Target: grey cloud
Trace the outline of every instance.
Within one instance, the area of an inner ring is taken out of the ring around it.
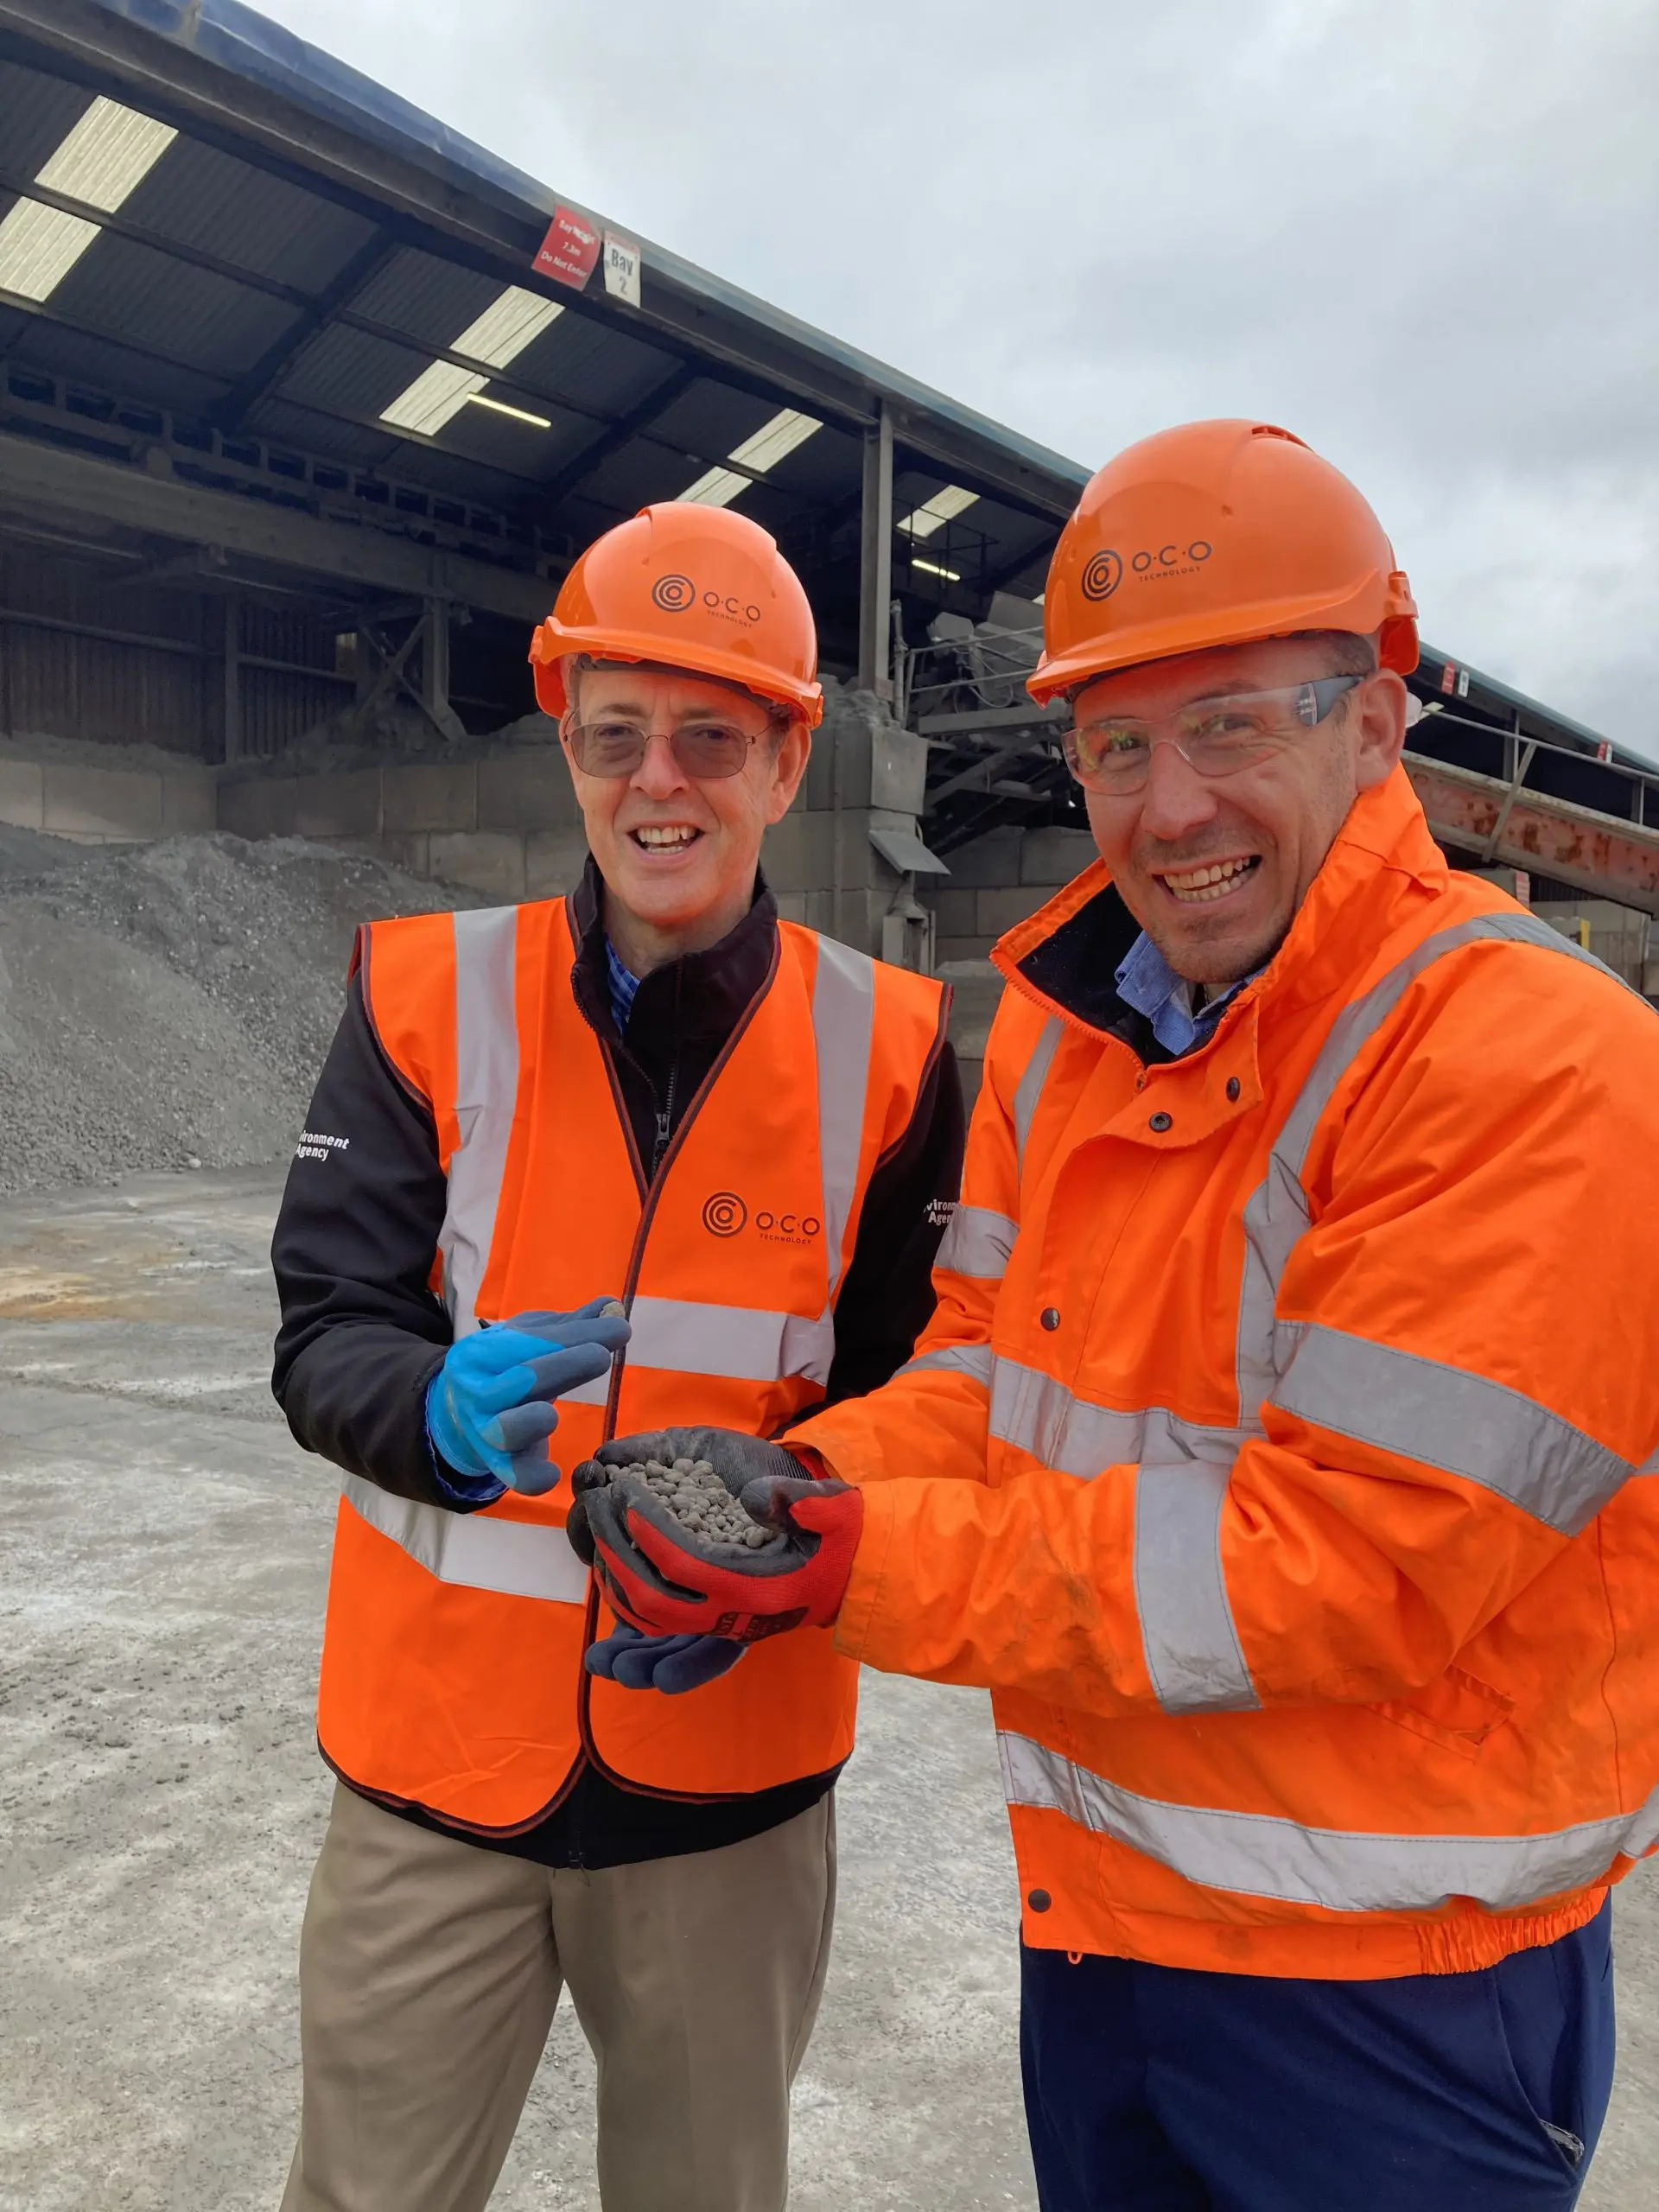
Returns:
[[[1033,0],[1019,9],[983,0],[480,0],[459,18],[447,0],[266,0],[269,12],[585,202],[1088,463],[1166,423],[1201,414],[1257,414],[1287,423],[1347,469],[1373,499],[1414,577],[1431,638],[1558,705],[1659,755],[1659,302],[1651,273],[1659,226],[1659,12],[1642,0]]]

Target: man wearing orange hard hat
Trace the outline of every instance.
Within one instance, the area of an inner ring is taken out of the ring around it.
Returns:
[[[307,1912],[301,1963],[304,2114],[284,2212],[475,2212],[491,2195],[565,1984],[599,2064],[598,2162],[606,2212],[781,2212],[787,2190],[787,2094],[816,2019],[834,1910],[833,1783],[853,1745],[857,1669],[823,1630],[753,1649],[723,1634],[646,1637],[603,1609],[561,1471],[616,1430],[700,1421],[760,1435],[888,1378],[909,1355],[931,1307],[931,1266],[960,1173],[963,1112],[940,987],[782,921],[757,869],[763,833],[795,798],[822,709],[813,620],[801,585],[766,532],[734,512],[680,504],[652,507],[605,535],[576,563],[533,644],[537,698],[557,722],[592,855],[572,898],[377,923],[361,931],[343,1017],[289,1180],[273,1246],[283,1309],[275,1386],[296,1438],[344,1470],[321,1676],[318,1740],[340,1782]]]
[[[622,1482],[588,1505],[607,1586],[642,1628],[692,1630],[704,1592],[727,1614],[831,1623],[843,1654],[893,1671],[991,1688],[1023,1897],[1021,2053],[1043,2211],[1540,2212],[1576,2201],[1611,2082],[1609,1888],[1659,1841],[1659,1023],[1619,980],[1486,882],[1447,868],[1402,765],[1416,611],[1385,535],[1356,488],[1287,431],[1216,421],[1134,446],[1089,485],[1053,557],[1033,696],[1071,702],[1066,747],[1102,857],[997,948],[1007,986],[991,1034],[958,1211],[938,1260],[939,1308],[915,1357],[885,1389],[804,1421],[781,1447],[722,1439],[710,1456],[750,1473],[747,1498],[819,1497],[766,1572],[716,1577]]]

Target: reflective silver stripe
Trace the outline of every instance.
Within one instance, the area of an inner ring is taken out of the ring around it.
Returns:
[[[1047,1467],[1090,1479],[1110,1465],[1132,1464],[1144,1458],[1173,1464],[1196,1459],[1228,1464],[1243,1437],[1236,1428],[1208,1427],[1183,1421],[1161,1408],[1128,1411],[1106,1407],[1077,1396],[1055,1378],[997,1354],[992,1367],[990,1435],[1027,1452]]]
[[[1522,943],[1573,957],[1611,976],[1604,964],[1533,916],[1518,913],[1476,918],[1427,938],[1342,1014],[1332,1027],[1272,1147],[1266,1176],[1243,1209],[1246,1245],[1236,1341],[1236,1377],[1243,1427],[1260,1434],[1259,1408],[1287,1365],[1295,1336],[1274,1323],[1277,1294],[1292,1249],[1310,1224],[1309,1203],[1300,1179],[1315,1128],[1352,1063],[1415,980],[1440,959],[1471,944],[1489,939]]]
[[[1238,1638],[1225,1584],[1220,1551],[1220,1529],[1236,1439],[1216,1458],[1153,1459],[1143,1450],[1136,1483],[1133,1575],[1145,1661],[1160,1705],[1168,1713],[1254,1709],[1260,1705]]]
[[[1019,1230],[1019,1223],[991,1210],[959,1204],[942,1241],[935,1264],[939,1268],[979,1280],[999,1280],[1003,1276]]]
[[[1338,1911],[1425,1911],[1465,1896],[1494,1910],[1516,1910],[1545,1897],[1588,1885],[1606,1873],[1616,1856],[1638,1857],[1659,1841],[1659,1791],[1638,1809],[1559,1830],[1527,1835],[1395,1835],[1310,1827],[1278,1817],[1170,1803],[1128,1790],[1023,1736],[1004,1732],[998,1739],[1007,1800],[1011,1805],[1058,1811],[1078,1824],[1133,1848],[1206,1887]]]
[[[874,963],[868,957],[826,937],[819,936],[812,1007],[817,1056],[824,1237],[831,1301],[847,1264],[845,1240],[857,1186],[872,1052],[875,987]]]
[[[490,1255],[517,1100],[518,1055],[515,995],[516,907],[454,913],[455,964],[456,1111],[461,1139],[449,1164],[446,1212],[438,1238],[446,1303],[458,1338],[477,1328],[475,1307]]]
[[[990,1384],[993,1358],[989,1344],[938,1347],[914,1356],[895,1372],[900,1375],[931,1370],[950,1370],[961,1371],[988,1390]]]
[[[1022,1170],[1029,1133],[1048,1071],[1062,1034],[1063,1024],[1058,1017],[1051,1017],[1044,1025],[1015,1090],[1013,1103],[1013,1117],[1018,1165]]]
[[[346,1475],[342,1484],[344,1497],[359,1516],[435,1578],[447,1584],[575,1605],[586,1604],[588,1577],[563,1528],[543,1522],[520,1522],[479,1514],[455,1514],[434,1505],[395,1497],[357,1475]]]
[[[818,1383],[826,1382],[835,1349],[833,1321],[729,1305],[671,1300],[641,1294],[634,1297],[630,1312],[632,1333],[627,1351],[627,1367],[771,1382],[789,1376],[804,1376]],[[605,1404],[610,1385],[608,1374],[566,1394],[579,1402]]]
[[[1630,1462],[1521,1392],[1473,1373],[1317,1324],[1301,1329],[1287,1371],[1269,1402],[1337,1434],[1440,1468],[1490,1489],[1568,1536],[1578,1534],[1634,1471]]]
[[[1636,1469],[1637,1477],[1659,1476],[1659,1452],[1656,1452],[1654,1456]]]
[[[990,1433],[1061,1472],[1091,1479],[1109,1466],[1137,1465],[1134,1574],[1146,1664],[1160,1703],[1168,1713],[1252,1708],[1257,1700],[1235,1627],[1220,1561],[1220,1522],[1232,1459],[1245,1437],[1237,1428],[1190,1423],[1160,1408],[1140,1411],[1108,1408],[1080,1398],[1055,1379],[998,1355],[993,1366]]]

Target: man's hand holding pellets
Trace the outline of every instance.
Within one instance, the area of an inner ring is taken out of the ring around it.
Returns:
[[[704,1634],[746,1644],[798,1626],[828,1626],[840,1609],[862,1522],[864,1501],[856,1491],[834,1478],[815,1479],[804,1462],[781,1446],[720,1429],[677,1429],[616,1440],[575,1471],[573,1481],[586,1531],[595,1549],[594,1568],[616,1612],[636,1627],[661,1635]],[[742,1513],[735,1514],[694,1478],[706,1464]]]

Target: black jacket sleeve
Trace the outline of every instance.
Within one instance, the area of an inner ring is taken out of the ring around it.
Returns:
[[[944,1042],[923,1086],[910,1124],[899,1146],[874,1169],[863,1206],[855,1251],[836,1309],[836,1352],[828,1382],[826,1403],[865,1394],[882,1385],[910,1356],[936,1305],[931,1274],[940,1240],[958,1195],[963,1156],[965,1114],[959,1071],[950,1044]]]
[[[448,1314],[429,1284],[448,1196],[431,1112],[394,1071],[374,1033],[355,974],[288,1180],[273,1238],[272,1257],[281,1309],[272,1389],[300,1445],[397,1494],[456,1507],[457,1498],[438,1484],[426,1438],[423,1395],[454,1336]]]

